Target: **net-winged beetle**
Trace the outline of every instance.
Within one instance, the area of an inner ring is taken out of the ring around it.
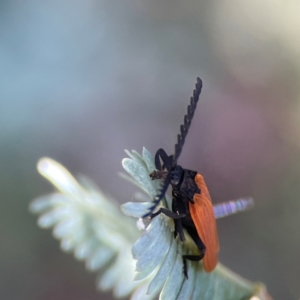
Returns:
[[[180,133],[178,136],[174,154],[169,157],[163,149],[158,149],[155,155],[155,160],[156,170],[149,174],[152,180],[159,179],[163,179],[162,186],[158,194],[153,200],[153,204],[147,213],[143,217],[151,217],[151,219],[162,213],[173,219],[175,225],[174,238],[178,235],[181,241],[185,241],[184,228],[191,237],[200,251],[200,255],[183,255],[183,272],[187,278],[187,269],[186,260],[199,261],[203,259],[203,264],[204,268],[207,272],[211,272],[216,266],[218,262],[218,257],[219,247],[215,216],[209,192],[202,175],[195,171],[184,169],[176,163],[180,155],[190,126],[193,118],[202,88],[202,82],[200,78],[197,78],[197,82],[187,109],[187,113],[184,117],[184,121],[180,128]],[[172,211],[165,208],[160,208],[157,212],[153,212],[166,193],[169,183],[172,187]]]

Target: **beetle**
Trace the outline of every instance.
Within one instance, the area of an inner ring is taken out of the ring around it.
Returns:
[[[177,162],[180,155],[193,118],[202,88],[202,81],[198,76],[196,85],[185,115],[183,124],[180,127],[180,132],[177,138],[174,154],[169,156],[162,148],[158,149],[155,155],[155,163],[156,169],[149,175],[152,180],[159,179],[163,179],[162,185],[157,195],[153,200],[148,212],[143,217],[149,217],[152,219],[162,213],[166,215],[174,220],[174,239],[178,236],[183,243],[185,240],[184,229],[186,230],[200,251],[199,255],[183,255],[183,272],[186,278],[188,278],[186,260],[197,261],[203,260],[203,265],[206,272],[211,272],[216,267],[218,260],[219,244],[215,217],[210,195],[206,184],[202,175],[198,172],[182,168]],[[165,208],[159,208],[155,213],[154,211],[164,196],[170,184],[172,187],[172,210]]]

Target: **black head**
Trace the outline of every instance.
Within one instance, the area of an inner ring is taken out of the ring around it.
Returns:
[[[155,170],[149,175],[152,180],[159,179],[164,179],[168,177],[168,179],[167,184],[171,184],[172,186],[176,186],[180,184],[182,179],[183,174],[183,170],[184,171],[182,167],[178,165],[173,166],[170,171],[162,170]]]
[[[177,165],[170,171],[170,184],[173,186],[177,186],[181,183],[183,174],[183,168],[181,166]]]

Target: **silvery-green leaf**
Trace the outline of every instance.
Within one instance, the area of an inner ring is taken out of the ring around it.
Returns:
[[[246,198],[242,198],[225,202],[214,205],[214,214],[216,219],[222,218],[248,210],[252,209],[254,205],[254,201],[252,197],[248,197]]]
[[[132,295],[130,299],[131,300],[152,300],[157,299],[157,294],[153,294],[149,295],[146,294],[147,288],[146,284],[145,284],[143,285],[142,285],[137,289],[136,290]]]
[[[61,220],[70,215],[70,209],[67,207],[58,207],[52,211],[45,213],[38,219],[38,223],[40,227],[47,228],[51,227],[57,222]]]
[[[161,225],[162,221],[162,220],[159,216],[158,218],[154,218],[150,225],[147,228],[142,235],[135,243],[132,248],[132,254],[134,259],[139,259],[140,256],[142,256],[145,250],[145,244],[147,248],[157,236],[157,235],[161,233],[160,223]]]
[[[141,160],[139,161],[143,164],[145,164],[145,162],[142,156],[143,155],[140,155],[137,151],[133,149],[134,150],[131,150],[132,155],[133,155],[139,159]]]
[[[34,200],[30,203],[29,208],[30,212],[35,213],[39,213],[44,212],[44,211],[49,209],[54,206],[57,206],[65,204],[68,200],[69,199],[65,196],[61,194],[57,193],[53,193],[53,194],[42,196]]]
[[[161,264],[169,250],[171,241],[171,238],[167,239],[162,234],[162,238],[156,239],[155,243],[152,243],[146,250],[143,256],[137,261],[136,268],[138,272],[136,276],[135,275],[135,280],[140,280],[146,277],[152,273],[157,267],[160,263]],[[155,257],[155,259],[152,259],[150,260],[146,258],[151,258]]]
[[[137,282],[132,281],[133,283],[128,284],[128,276],[127,278],[125,272],[122,272],[122,277],[124,278],[120,278],[120,280],[115,284],[114,293],[115,297],[118,298],[123,298],[130,295],[133,290],[135,289],[138,284]]]
[[[144,203],[128,202],[120,206],[123,213],[127,215],[132,217],[139,218],[145,215],[148,211],[152,204],[148,202]]]
[[[143,148],[142,155],[143,159],[147,166],[148,170],[150,173],[154,170],[156,169],[155,163],[154,162],[154,158],[150,152],[144,147]]]
[[[126,240],[125,236],[120,232],[111,232],[111,230],[109,230],[104,226],[99,226],[98,224],[98,230],[95,230],[95,236],[99,241],[103,241],[108,245],[110,245],[111,249],[115,250],[122,249],[123,246],[128,243]]]
[[[39,214],[39,225],[45,228],[53,227],[53,233],[55,237],[61,240],[61,250],[68,252],[72,251],[78,260],[85,260],[87,269],[94,271],[98,270],[104,266],[108,267],[101,281],[99,278],[97,286],[107,289],[113,289],[115,295],[122,297],[128,295],[140,286],[146,282],[142,281],[138,282],[133,281],[135,264],[131,254],[131,246],[139,234],[133,221],[121,214],[117,207],[112,199],[106,196],[96,187],[94,183],[85,177],[81,177],[82,187],[65,168],[56,162],[48,158],[40,160],[43,163],[38,165],[42,175],[48,179],[58,188],[60,192],[38,198],[31,203],[30,210],[34,213]],[[141,159],[135,154],[134,154],[137,160]]]
[[[134,274],[129,270],[133,271],[134,267],[134,263],[129,259],[131,256],[129,249],[126,249],[122,256],[122,260],[119,265],[120,265],[121,270],[123,270],[126,272],[119,272],[119,276],[117,281],[114,287],[114,295],[119,298],[119,297],[123,297],[128,296],[138,285],[139,287],[139,283],[134,281],[132,276],[131,279],[129,276],[131,276]]]
[[[134,185],[141,189],[143,189],[143,192],[144,190],[138,182],[132,177],[127,174],[123,173],[124,172],[119,172],[118,175],[123,179],[124,179]]]
[[[196,271],[194,267],[192,267],[192,265],[191,261],[187,261],[188,276],[188,280],[184,280],[181,288],[179,293],[177,297],[177,300],[182,300],[191,299],[192,295],[194,289],[198,287],[195,286],[197,285],[201,285],[201,281],[197,281],[197,284],[195,282],[195,277]]]
[[[144,251],[142,256],[138,256],[136,266],[136,271],[143,271],[144,269],[148,269],[150,275],[150,268],[152,272],[163,259],[166,254],[167,254],[170,247],[172,237],[171,237],[166,226],[163,222],[160,227],[161,227],[160,231],[157,234],[152,240],[152,242],[144,245]],[[149,235],[149,232],[145,233]]]
[[[160,297],[163,300],[170,299],[220,300],[239,300],[250,299],[251,295],[257,295],[256,286],[232,274],[228,271],[219,263],[216,269],[210,273],[206,273],[201,262],[187,262],[189,279],[187,281],[183,274],[183,268],[182,253],[191,254],[195,252],[195,245],[190,249],[184,244],[173,239],[174,222],[167,217],[163,217],[164,222],[158,221],[159,217],[155,217],[144,233],[137,241],[134,245],[132,250],[133,256],[137,261],[137,272],[136,279],[143,278],[150,273],[153,278],[148,288],[148,294],[155,294],[161,290]],[[154,160],[147,150],[143,149],[142,162],[138,168],[138,159],[142,156],[135,159],[134,171],[130,173],[138,183],[140,187],[147,191],[150,189],[146,187],[149,183],[149,179],[144,169],[145,163],[149,174],[155,167]],[[238,211],[242,211],[250,208],[250,201],[246,202],[243,198],[238,200],[220,204],[216,210],[216,216],[223,216],[232,214]],[[124,205],[126,213],[138,217],[142,216],[139,212],[147,205],[145,204],[136,203],[137,207],[132,203]],[[161,248],[162,240],[157,237],[157,234],[170,237],[170,245],[166,248]],[[166,199],[161,202],[166,208],[171,209],[172,199],[166,194]],[[146,180],[140,180],[136,175],[138,169],[144,174]],[[152,182],[155,189],[159,188],[159,180]],[[151,258],[156,263],[151,262]]]
[[[137,260],[136,268],[138,272],[136,276],[135,275],[135,280],[140,280],[151,274],[164,259],[168,252],[170,248],[172,240],[173,240],[170,234],[168,234],[168,229],[163,217],[156,217],[153,221],[151,225],[149,225],[147,229],[142,236],[133,247],[133,255]],[[151,237],[151,241],[149,244],[149,237]],[[148,234],[149,236],[147,240]]]
[[[98,240],[96,239],[92,236],[84,241],[84,242],[76,247],[75,252],[75,257],[79,260],[83,260],[88,258],[98,245]]]
[[[76,177],[80,185],[87,191],[91,194],[92,193],[93,193],[99,197],[105,198],[105,196],[104,195],[95,182],[83,174],[78,174]]]
[[[86,268],[89,270],[94,271],[99,269],[105,265],[115,254],[115,252],[114,252],[106,246],[102,245],[99,245],[97,250],[87,258],[86,263]]]
[[[62,251],[66,252],[70,252],[71,251],[75,248],[76,244],[76,241],[71,237],[64,237],[61,241],[61,242],[60,246]]]
[[[146,167],[146,165],[141,156],[135,151],[134,150],[130,151],[129,151],[125,149],[125,153],[134,161],[138,163],[144,167]]]
[[[197,291],[198,299],[200,299],[206,297],[212,297],[212,299],[214,299],[216,290],[215,291],[215,286],[216,282],[214,279],[214,272],[208,273],[205,272],[202,268],[198,266],[197,271],[198,269],[197,276],[197,280],[199,281],[199,285],[201,286],[195,288],[195,290],[199,289],[198,293]],[[204,289],[202,285],[206,285]]]
[[[106,270],[102,277],[98,279],[97,287],[101,290],[107,291],[108,290],[112,289],[116,282],[117,282],[119,274],[118,265],[119,264],[115,263],[107,270]]]
[[[134,198],[139,201],[142,202],[148,202],[152,201],[152,198],[149,197],[149,195],[141,192],[137,192],[134,194]]]
[[[66,195],[75,198],[73,199],[78,199],[82,196],[84,192],[78,183],[68,170],[61,165],[57,162],[49,158],[43,158],[39,160],[37,166],[38,170],[41,174],[55,185],[59,191]]]
[[[61,239],[61,247],[63,251],[74,251],[77,258],[85,260],[88,270],[98,270],[104,266],[108,267],[102,278],[97,280],[97,286],[104,289],[113,289],[115,296],[122,297],[132,293],[132,299],[155,300],[162,289],[160,300],[170,299],[237,300],[248,299],[254,295],[259,295],[259,300],[264,300],[265,290],[261,285],[255,285],[241,278],[219,264],[213,272],[208,274],[204,270],[201,262],[187,262],[189,279],[184,278],[182,270],[182,253],[192,253],[195,246],[191,249],[173,238],[174,221],[165,216],[158,216],[153,219],[139,239],[139,234],[132,220],[121,215],[114,205],[114,201],[105,195],[88,179],[81,179],[82,187],[67,170],[56,162],[50,159],[44,159],[39,167],[41,174],[48,178],[61,192],[36,199],[30,206],[31,211],[40,215],[39,219],[43,227],[54,227],[54,236]],[[142,156],[135,151],[127,152],[131,159],[124,159],[123,164],[125,169],[132,177],[132,181],[149,194],[150,198],[143,199],[147,203],[140,203],[135,207],[133,203],[125,204],[122,209],[131,216],[140,217],[156,193],[159,186],[159,180],[152,181],[148,175],[155,167],[153,156],[144,148]],[[250,201],[240,200],[222,204],[216,210],[218,215],[223,216],[239,211],[245,210],[250,207]],[[172,201],[167,194],[160,204],[170,209]],[[135,274],[135,279],[144,279],[133,282],[135,266],[139,272]],[[137,262],[132,259],[130,247],[136,241],[132,249],[132,253]],[[150,295],[146,295],[147,288]]]
[[[183,273],[182,254],[178,253],[177,254],[175,260],[175,262],[170,274],[166,282],[160,295],[160,299],[163,300],[167,300],[176,299],[178,295],[184,280],[186,280],[184,277]]]
[[[152,182],[149,176],[148,172],[145,168],[145,167],[135,161],[131,159],[126,158],[122,160],[122,162],[123,166],[126,171],[140,184],[142,189],[144,189],[147,193],[153,197],[156,195],[156,191],[153,186]]]
[[[176,255],[177,251],[177,244],[174,238],[171,242],[171,244],[168,252],[158,271],[153,279],[149,285],[147,292],[147,294],[154,294],[160,291],[161,291],[165,281],[168,277],[174,265]]]
[[[216,290],[216,299],[221,299],[223,294],[226,298],[224,299],[232,299],[235,297],[238,299],[245,299],[251,295],[252,295],[254,287],[252,283],[242,278],[224,266],[219,263],[217,267],[213,273],[214,278],[218,280],[218,287]]]
[[[72,234],[73,230],[78,226],[78,220],[74,219],[66,219],[68,220],[64,220],[56,224],[53,230],[53,233],[54,237],[58,238],[62,238],[71,234]]]
[[[134,281],[138,281],[142,280],[146,278],[156,270],[156,266],[155,264],[153,265],[149,265],[148,268],[145,268],[140,271],[138,271],[136,272],[134,277]]]

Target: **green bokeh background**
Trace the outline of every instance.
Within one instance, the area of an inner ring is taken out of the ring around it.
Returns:
[[[177,133],[197,76],[202,77],[204,84],[203,93],[180,162],[186,168],[197,170],[204,175],[215,203],[250,195],[257,201],[253,211],[218,221],[221,248],[220,261],[249,280],[265,282],[274,299],[299,299],[300,200],[300,121],[300,25],[298,1],[253,1],[217,0],[209,1],[145,0],[111,1],[107,0],[19,1],[1,0],[0,5],[0,189],[1,196],[0,221],[0,299],[10,300],[111,299],[111,293],[101,294],[95,291],[95,276],[85,271],[83,263],[76,262],[71,255],[63,254],[49,231],[42,231],[36,225],[36,217],[28,214],[28,204],[34,198],[53,190],[36,172],[36,161],[43,156],[49,156],[64,164],[72,173],[84,173],[93,179],[103,190],[122,202],[131,200],[135,189],[118,177],[125,148],[140,151],[144,145],[153,153],[161,146],[171,154]]]

